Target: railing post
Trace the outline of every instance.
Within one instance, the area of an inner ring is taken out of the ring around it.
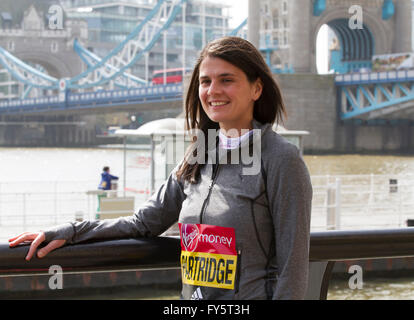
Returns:
[[[331,184],[328,184],[327,193],[327,220],[326,222],[327,226],[327,230],[333,230],[335,225],[335,212],[334,203],[335,195],[335,191]]]
[[[337,177],[334,184],[329,184],[327,190],[327,229],[330,230],[340,229],[340,222],[341,200],[340,196],[341,190],[341,180]]]
[[[399,223],[399,227],[402,227],[403,224],[402,219],[403,214],[402,209],[403,207],[402,200],[403,202],[402,189],[400,186],[400,182],[401,180],[399,176],[397,182],[398,198],[398,213]]]
[[[335,199],[336,203],[335,204],[335,227],[338,231],[340,229],[341,223],[341,180],[340,178],[336,178],[336,185],[335,192],[336,190]]]
[[[57,181],[55,181],[54,184],[54,206],[55,220],[55,224],[59,223],[58,222],[58,218],[57,205],[58,198],[57,200]]]
[[[23,193],[22,196],[23,213],[23,230],[26,230],[26,193]]]
[[[2,185],[0,182],[0,226],[2,222]]]
[[[374,203],[374,175],[372,172],[370,175],[370,187],[369,204],[369,205],[371,209],[371,205]]]

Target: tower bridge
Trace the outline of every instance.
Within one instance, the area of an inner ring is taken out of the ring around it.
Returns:
[[[283,89],[287,104],[289,117],[286,124],[289,129],[305,129],[311,133],[305,142],[305,152],[413,152],[414,70],[393,70],[385,72],[355,72],[355,69],[370,69],[373,54],[411,52],[411,0],[359,0],[359,8],[353,8],[353,2],[329,0],[261,0],[259,5],[249,6],[249,19],[228,34],[241,36],[246,34],[246,24],[249,29],[248,38],[260,48]],[[0,97],[0,144],[11,136],[10,127],[17,133],[22,126],[18,117],[24,117],[30,124],[50,121],[50,126],[59,126],[56,116],[78,128],[86,123],[81,117],[87,116],[89,121],[97,114],[116,112],[133,112],[139,110],[165,110],[178,116],[182,109],[182,100],[185,84],[152,86],[130,72],[132,65],[140,59],[145,59],[155,44],[165,38],[165,34],[179,15],[185,15],[187,0],[161,0],[123,41],[105,57],[99,57],[85,49],[87,32],[81,22],[73,22],[68,29],[49,31],[43,26],[30,21],[36,21],[36,12],[28,11],[22,31],[1,30],[6,37],[0,39],[0,62],[21,89],[16,97]],[[323,24],[328,25],[339,40],[333,66],[338,73],[334,75],[316,75],[316,37]],[[39,38],[39,45],[30,50],[23,50],[23,45],[35,32]],[[67,130],[72,126],[68,125],[48,131],[53,132]],[[71,132],[69,141],[77,143],[76,134]],[[95,136],[91,129],[83,137]],[[41,95],[29,94],[37,88]],[[13,125],[5,125],[12,118]],[[258,23],[251,24],[255,17]],[[33,64],[44,68],[34,68]],[[362,8],[362,15],[357,14]]]

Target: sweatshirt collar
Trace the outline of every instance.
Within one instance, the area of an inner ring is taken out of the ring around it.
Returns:
[[[254,118],[252,121],[252,126],[255,131],[259,130],[261,131],[259,135],[254,133],[247,139],[241,142],[240,147],[232,150],[222,150],[222,152],[219,152],[220,156],[218,158],[221,159],[227,152],[236,151],[240,149],[238,148],[243,148],[253,143],[260,143],[263,135],[272,125],[268,123],[264,124],[261,123]],[[216,139],[208,139],[208,143],[207,152],[209,161],[216,159],[216,155],[218,151],[218,140],[219,138],[217,133]]]

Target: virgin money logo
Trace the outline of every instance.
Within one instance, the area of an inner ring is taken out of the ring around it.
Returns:
[[[181,235],[182,243],[184,246],[186,251],[193,252],[197,246],[200,233],[198,228],[197,225],[193,224],[183,224],[181,228]]]

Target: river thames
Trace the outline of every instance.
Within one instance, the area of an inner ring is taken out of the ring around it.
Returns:
[[[123,149],[93,148],[0,148],[0,172],[1,182],[34,181],[52,181],[93,180],[98,182],[101,170],[104,165],[110,165],[113,174],[121,176],[123,167]],[[305,155],[304,159],[309,169],[311,175],[347,175],[370,174],[414,174],[414,156],[382,156],[360,155]],[[148,154],[144,151],[136,151],[137,153]]]

